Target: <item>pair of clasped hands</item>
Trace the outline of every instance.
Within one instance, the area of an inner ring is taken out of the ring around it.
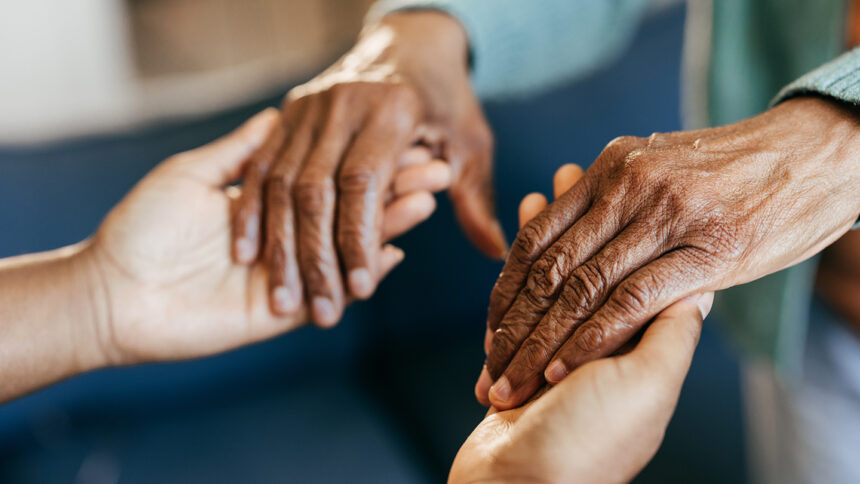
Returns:
[[[106,366],[189,358],[212,354],[286,332],[313,318],[313,304],[300,296],[291,311],[273,309],[282,281],[266,264],[269,248],[262,248],[255,260],[238,263],[233,259],[246,237],[230,223],[243,219],[242,204],[249,199],[248,174],[260,160],[271,159],[275,141],[281,143],[282,116],[272,108],[252,118],[236,131],[208,145],[172,157],[153,169],[110,213],[93,238],[73,257],[98,280],[86,282],[100,298],[105,317],[95,319],[93,345],[75,346],[81,371]],[[675,405],[697,342],[702,320],[710,305],[710,295],[680,300],[657,316],[631,351],[585,364],[540,398],[510,411],[491,410],[460,450],[451,471],[450,482],[505,481],[536,481],[621,482],[634,476],[655,453]],[[446,188],[451,178],[450,167],[422,145],[403,150],[391,182],[379,197],[383,202],[378,243],[373,253],[380,260],[371,273],[374,285],[403,259],[404,254],[386,241],[419,223],[435,209],[431,192]],[[522,224],[546,211],[546,200],[537,194],[525,197],[519,211]],[[559,170],[554,183],[556,194],[568,191],[581,174],[580,168],[568,164]],[[344,302],[357,295],[343,288]],[[240,186],[233,185],[244,173],[246,181]]]

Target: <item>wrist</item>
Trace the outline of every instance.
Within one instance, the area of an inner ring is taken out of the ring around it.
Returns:
[[[110,298],[109,283],[102,264],[92,241],[88,240],[73,247],[74,253],[67,263],[79,297],[81,317],[77,318],[80,323],[73,329],[79,338],[76,348],[75,358],[83,371],[118,365],[122,360],[114,338],[112,306]]]
[[[391,13],[365,29],[356,48],[377,42],[385,44],[384,61],[391,63],[398,74],[404,77],[418,90],[428,109],[428,117],[444,118],[452,112],[451,103],[456,104],[466,96],[472,96],[469,75],[469,48],[467,35],[461,24],[448,14],[433,9]]]

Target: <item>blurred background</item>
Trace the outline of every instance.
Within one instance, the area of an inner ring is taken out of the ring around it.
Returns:
[[[443,482],[457,449],[484,414],[472,391],[483,357],[482,345],[488,294],[502,265],[484,259],[462,237],[443,195],[436,216],[400,240],[407,260],[386,280],[373,300],[351,307],[342,323],[330,332],[308,327],[265,343],[198,361],[106,370],[81,376],[0,407],[0,483],[76,483]],[[265,106],[277,105],[288,88],[311,77],[349,47],[372,0],[85,0],[32,0],[3,4],[0,31],[0,257],[55,248],[89,236],[106,213],[141,176],[168,155],[203,144],[228,131]],[[553,170],[566,161],[587,166],[609,140],[621,134],[643,135],[680,128],[680,66],[685,8],[681,2],[666,2],[650,14],[626,55],[596,73],[536,97],[485,105],[496,135],[498,208],[508,235],[516,233],[516,205],[530,191],[550,192]],[[678,408],[658,455],[636,480],[641,483],[742,482],[746,480],[742,418],[736,358],[710,321],[706,327]]]

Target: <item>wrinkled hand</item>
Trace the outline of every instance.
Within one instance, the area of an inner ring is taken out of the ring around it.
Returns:
[[[384,236],[381,226],[384,204],[399,160],[416,156],[442,158],[451,167],[451,193],[458,215],[467,234],[487,254],[501,258],[505,250],[504,238],[494,215],[491,185],[492,136],[469,85],[465,34],[455,20],[436,12],[420,12],[392,15],[365,32],[355,47],[327,71],[289,93],[283,106],[283,129],[274,134],[258,157],[249,164],[244,177],[246,187],[233,223],[233,248],[235,259],[247,264],[256,260],[262,242],[262,255],[269,272],[270,305],[275,314],[290,315],[300,308],[304,291],[316,324],[329,327],[339,320],[346,297],[367,298],[374,292],[381,261],[376,250]],[[432,189],[447,189],[447,178]]]
[[[757,279],[813,256],[848,230],[860,212],[860,201],[855,193],[858,180],[858,119],[852,110],[819,98],[798,98],[784,103],[754,118],[720,128],[653,135],[649,138],[620,137],[607,146],[580,182],[521,229],[491,296],[488,327],[494,332],[487,367],[494,384],[488,396],[493,405],[504,410],[522,403],[546,381],[554,383],[585,362],[613,353],[664,307],[691,294],[717,290]]]
[[[463,445],[455,458],[449,478],[450,483],[501,482],[539,482],[618,483],[630,481],[656,453],[674,409],[698,339],[702,319],[710,309],[713,293],[689,297],[672,305],[658,315],[632,351],[623,355],[591,362],[579,368],[545,394],[520,408],[499,412],[492,409]],[[521,219],[529,219],[546,201],[535,195],[525,198],[520,211]]]
[[[259,114],[236,131],[213,143],[172,157],[155,168],[110,212],[84,254],[99,271],[107,316],[96,331],[107,364],[114,365],[147,361],[189,358],[211,354],[274,336],[301,325],[307,318],[304,306],[285,318],[273,316],[268,308],[266,293],[266,270],[261,264],[246,266],[233,264],[230,254],[230,213],[237,189],[226,185],[237,179],[249,159],[254,159],[264,148],[267,137],[279,123],[279,113],[271,108]],[[387,207],[383,231],[387,237],[420,223],[434,207],[432,196],[426,195],[430,201],[400,196]],[[378,281],[403,259],[403,252],[389,244],[374,248],[381,262],[373,276]],[[421,175],[417,183],[401,176],[410,172],[402,171],[395,180],[401,186],[411,185],[416,190],[426,190]]]

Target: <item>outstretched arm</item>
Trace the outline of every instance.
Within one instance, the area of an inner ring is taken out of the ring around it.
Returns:
[[[280,118],[275,110],[266,110],[234,132],[206,146],[171,157],[151,172],[114,208],[91,239],[77,245],[45,253],[0,260],[0,401],[11,399],[61,379],[98,367],[205,356],[274,336],[305,323],[307,311],[304,306],[288,317],[272,317],[266,302],[266,272],[260,265],[242,266],[231,262],[229,223],[231,207],[239,190],[229,185],[261,148]],[[382,262],[373,276],[376,283],[404,259],[403,252],[385,242],[424,220],[436,208],[430,191],[447,187],[447,167],[429,162],[430,156],[419,155],[396,173],[392,193],[387,194],[382,227],[382,243],[374,248]]]

